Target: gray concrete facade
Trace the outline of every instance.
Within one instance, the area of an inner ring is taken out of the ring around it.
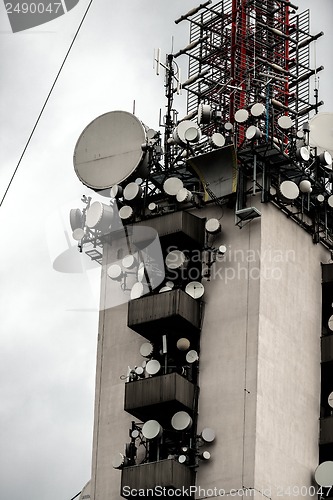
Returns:
[[[213,245],[225,244],[228,252],[213,265],[211,281],[205,281],[204,316],[201,338],[199,387],[200,385],[198,433],[206,426],[216,430],[216,441],[203,449],[209,449],[212,459],[200,466],[197,473],[198,498],[203,498],[206,490],[225,491],[225,496],[247,497],[251,495],[260,498],[312,498],[313,473],[318,463],[319,408],[320,394],[321,270],[320,263],[329,261],[329,253],[322,245],[313,245],[311,236],[271,205],[257,205],[263,215],[240,229],[235,224],[234,210],[225,209],[221,222],[223,231],[214,238]],[[95,412],[91,492],[92,500],[120,500],[120,471],[112,468],[113,454],[124,451],[132,418],[124,410],[124,381],[119,378],[126,373],[127,367],[137,365],[142,361],[138,350],[144,339],[127,327],[127,303],[103,309],[112,288],[106,270],[109,263],[115,260],[115,249],[105,245],[101,284],[101,306],[97,358]],[[211,205],[194,212],[199,217],[221,217],[221,208]]]

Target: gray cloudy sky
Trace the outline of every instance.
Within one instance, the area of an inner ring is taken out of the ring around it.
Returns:
[[[93,288],[86,275],[57,273],[52,267],[52,258],[66,249],[67,243],[61,232],[60,212],[67,213],[67,207],[81,206],[79,199],[82,194],[89,194],[76,178],[72,164],[73,150],[77,139],[84,127],[98,115],[116,109],[131,111],[136,100],[136,115],[150,127],[158,127],[159,108],[164,106],[162,75],[157,78],[152,69],[153,47],[161,47],[163,53],[170,51],[173,34],[175,51],[187,44],[188,24],[174,25],[174,19],[200,3],[193,0],[121,0],[94,0],[93,4],[0,212],[1,227],[0,294],[0,423],[1,441],[0,468],[0,498],[11,500],[68,500],[77,493],[90,477],[96,344],[98,317],[97,305],[98,285]],[[12,35],[3,2],[0,6],[1,111],[0,132],[2,159],[0,171],[0,192],[2,196],[51,85],[89,1],[81,0],[75,8],[67,14],[43,26]],[[327,36],[317,42],[317,63],[325,65],[326,71],[321,74],[320,97],[327,102],[323,111],[333,111],[333,101],[331,93],[333,73],[331,51],[333,44],[331,29],[333,18],[333,0],[300,0],[301,7],[308,8],[315,4],[312,14],[312,32],[325,31]],[[185,111],[185,96],[175,105]]]

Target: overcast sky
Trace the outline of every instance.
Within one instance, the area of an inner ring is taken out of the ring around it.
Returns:
[[[0,466],[0,498],[8,500],[68,500],[80,490],[90,477],[96,344],[98,320],[98,285],[91,286],[86,273],[58,273],[52,267],[53,258],[69,248],[59,218],[72,207],[80,206],[80,195],[90,193],[78,180],[73,170],[72,157],[76,141],[87,124],[102,113],[117,109],[132,111],[135,99],[137,116],[150,127],[158,128],[159,108],[166,106],[163,96],[163,76],[157,77],[152,70],[153,49],[160,46],[163,53],[170,52],[173,40],[175,51],[187,45],[188,23],[174,24],[174,19],[200,3],[193,0],[121,0],[94,0],[93,4],[22,162],[11,188],[1,209],[0,312],[0,421],[1,443]],[[12,35],[3,3],[0,4],[1,113],[0,118],[1,162],[0,175],[0,192],[2,196],[87,5],[89,0],[80,0],[79,4],[67,14],[45,25]],[[325,31],[326,37],[317,42],[317,65],[324,64],[327,70],[320,75],[320,98],[326,101],[322,111],[333,111],[332,86],[333,0],[303,0],[298,3],[305,8],[315,5],[312,15],[312,32]],[[177,107],[185,112],[185,97],[178,99]]]

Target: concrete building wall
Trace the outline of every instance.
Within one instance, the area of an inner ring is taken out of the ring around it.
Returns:
[[[260,299],[260,316],[259,329],[257,419],[255,479],[255,487],[269,495],[272,499],[283,498],[313,498],[313,490],[308,490],[313,483],[313,473],[318,464],[318,447],[320,404],[320,373],[321,299],[321,262],[328,262],[329,254],[322,245],[313,245],[311,236],[277,210],[271,205],[265,205],[261,225],[261,250],[274,249],[270,263],[268,258],[263,260]],[[281,277],[276,281],[268,278],[265,269],[270,265],[276,268],[276,277]]]
[[[222,222],[222,232],[212,239],[213,246],[227,245],[227,254],[213,265],[211,281],[205,281],[205,308],[201,339],[199,383],[200,387],[198,433],[206,426],[216,430],[216,442],[202,449],[209,449],[212,459],[201,465],[197,474],[197,485],[204,490],[215,488],[228,492],[245,488],[255,489],[255,498],[291,498],[286,494],[280,494],[284,487],[311,486],[313,472],[318,463],[318,429],[320,386],[321,261],[328,262],[328,252],[321,246],[313,244],[310,236],[271,205],[260,205],[263,216],[240,229],[235,226],[234,211],[225,208]],[[133,367],[143,361],[138,352],[143,338],[127,328],[127,303],[103,310],[103,304],[113,292],[112,283],[106,276],[107,263],[114,263],[116,251],[107,245],[104,254],[101,288],[101,309],[97,361],[95,417],[91,495],[93,500],[120,500],[120,484],[121,472],[112,468],[112,458],[115,453],[124,451],[124,444],[129,441],[128,432],[133,417],[124,412],[124,381],[119,377],[126,374],[127,366]],[[194,212],[199,217],[221,217],[221,208],[213,205]],[[299,498],[311,498],[300,493]]]

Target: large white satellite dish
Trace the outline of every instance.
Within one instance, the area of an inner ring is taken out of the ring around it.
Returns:
[[[163,430],[160,424],[155,420],[150,420],[146,422],[145,423],[142,428],[142,433],[145,438],[149,440],[157,438],[161,436],[163,432]]]
[[[248,120],[249,116],[249,112],[245,109],[239,109],[235,114],[235,121],[238,123],[244,123]]]
[[[315,115],[309,122],[310,126],[310,130],[309,139],[310,145],[314,147],[319,147],[330,152],[331,155],[333,155],[333,113],[323,112]]]
[[[112,463],[113,468],[118,469],[120,469],[125,463],[125,458],[123,454],[121,453],[116,453],[113,458]]]
[[[318,485],[325,487],[329,487],[333,485],[333,461],[327,461],[322,463],[317,467],[317,468],[314,475],[315,476],[315,480]]]
[[[129,254],[122,259],[122,266],[126,269],[132,270],[136,265],[137,267],[137,261],[134,255]]]
[[[185,292],[192,297],[192,298],[197,299],[201,298],[203,295],[205,290],[203,284],[197,281],[193,281],[193,282],[188,283],[185,288]]]
[[[119,215],[122,220],[128,220],[132,217],[134,212],[132,207],[129,206],[129,205],[125,205],[121,207],[119,211]]]
[[[188,430],[192,425],[192,419],[188,413],[184,411],[180,411],[176,413],[175,413],[172,418],[171,420],[171,424],[174,429],[179,431]]]
[[[201,135],[199,127],[191,120],[184,120],[178,124],[173,133],[173,139],[177,144],[185,146],[189,142],[197,142],[200,138]]]
[[[222,147],[225,146],[225,142],[226,142],[225,138],[221,133],[215,132],[217,133],[213,133],[209,140],[209,142],[212,147],[217,149]]]
[[[70,223],[73,233],[77,228],[81,228],[83,223],[83,215],[80,209],[76,208],[78,209],[71,209],[70,212]]]
[[[286,115],[284,115],[278,118],[278,124],[282,129],[287,130],[293,127],[293,123],[292,119],[288,116]]]
[[[113,264],[108,267],[107,272],[108,276],[113,280],[117,281],[121,281],[121,280],[123,276],[123,272],[121,268],[118,264]]]
[[[252,106],[250,111],[252,116],[257,117],[259,117],[266,113],[266,109],[263,103],[256,103],[253,105]]]
[[[83,184],[96,190],[111,188],[115,184],[119,184],[136,172],[141,176],[147,176],[147,167],[146,154],[142,149],[142,144],[146,142],[146,129],[137,117],[130,113],[123,111],[112,111],[96,118],[82,132],[76,144],[74,154],[74,166],[76,174]]]
[[[142,189],[140,185],[139,186],[136,182],[132,182],[128,184],[127,184],[125,188],[124,187],[123,195],[125,200],[130,203],[135,201],[141,198],[142,193]]]

